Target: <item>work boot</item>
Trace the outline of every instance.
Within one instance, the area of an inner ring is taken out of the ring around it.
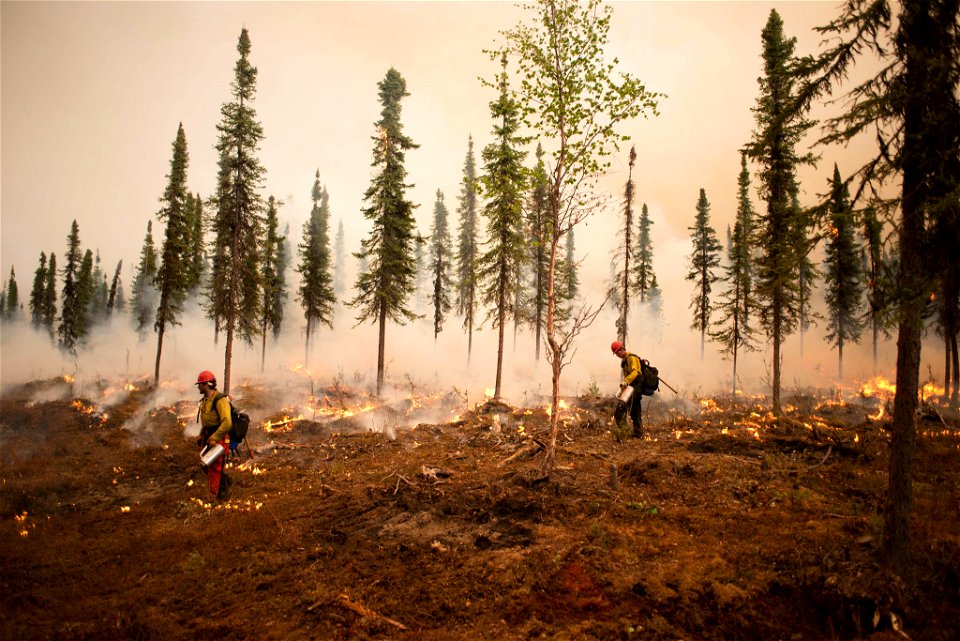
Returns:
[[[641,427],[634,426],[634,427],[632,431],[632,436],[635,438],[642,438],[644,435],[643,428]]]

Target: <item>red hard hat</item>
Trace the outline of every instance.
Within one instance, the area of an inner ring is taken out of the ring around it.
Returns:
[[[211,383],[215,384],[216,380],[214,374],[209,371],[202,371],[198,376],[196,384],[207,383]]]
[[[625,345],[620,341],[614,341],[611,345],[611,350],[614,354],[620,350]]]

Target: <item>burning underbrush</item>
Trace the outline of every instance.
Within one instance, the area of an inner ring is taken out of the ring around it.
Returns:
[[[893,387],[877,378],[849,390],[796,390],[784,397],[783,414],[773,414],[765,397],[656,394],[643,400],[645,437],[617,442],[611,435],[615,399],[588,395],[561,400],[556,471],[547,479],[539,471],[549,434],[549,398],[531,398],[520,407],[489,399],[477,403],[459,390],[427,391],[408,382],[379,402],[364,390],[335,381],[326,386],[244,382],[232,389],[235,404],[253,419],[247,443],[234,454],[228,471],[237,481],[230,501],[211,502],[197,456],[195,390],[170,384],[153,390],[145,381],[74,381],[65,376],[8,390],[0,398],[0,561],[4,570],[0,638],[37,639],[554,639],[855,639],[868,637],[944,640],[960,636],[960,421],[931,386],[922,392],[914,491],[913,565],[904,577],[892,577],[878,563]]]

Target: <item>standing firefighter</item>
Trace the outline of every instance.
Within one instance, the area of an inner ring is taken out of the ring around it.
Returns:
[[[618,441],[625,435],[627,430],[626,417],[628,412],[633,424],[632,436],[639,438],[643,436],[643,429],[640,398],[642,390],[643,377],[641,376],[642,368],[641,359],[634,354],[627,352],[622,342],[616,341],[611,344],[611,352],[621,359],[622,376],[617,406],[614,416],[616,424],[615,434]],[[632,393],[624,400],[624,392],[628,387],[632,388]]]
[[[207,448],[214,448],[219,445],[223,453],[211,461],[206,462],[204,466],[208,476],[210,498],[223,500],[228,499],[233,482],[223,470],[229,448],[229,433],[232,427],[231,406],[228,397],[217,392],[215,376],[209,371],[204,371],[199,374],[196,384],[202,396],[198,412],[198,420],[202,426],[198,441],[202,455]]]

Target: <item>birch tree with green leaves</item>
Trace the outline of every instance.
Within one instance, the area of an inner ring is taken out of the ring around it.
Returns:
[[[560,242],[572,228],[598,209],[600,200],[593,188],[595,179],[610,166],[609,158],[627,137],[617,130],[627,121],[650,112],[655,114],[660,96],[647,90],[641,82],[629,74],[615,72],[617,61],[607,62],[606,54],[612,9],[596,0],[542,0],[525,6],[530,20],[502,33],[504,43],[500,51],[491,52],[492,59],[499,60],[504,52],[517,61],[520,79],[516,91],[524,122],[532,132],[547,144],[549,160],[547,164],[549,204],[544,236],[534,240],[544,244],[548,252],[546,333],[551,367],[551,427],[541,472],[548,476],[553,470],[556,459],[561,373],[568,361],[575,338],[595,317],[597,312],[586,306],[576,313],[567,327],[557,325],[557,304],[562,301],[556,278]]]

